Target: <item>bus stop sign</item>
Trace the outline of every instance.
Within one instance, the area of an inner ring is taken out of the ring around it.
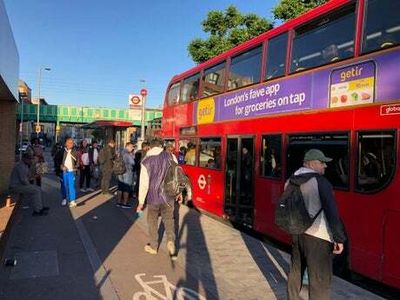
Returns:
[[[140,93],[142,97],[143,95],[143,97],[147,96],[147,89],[141,89]]]

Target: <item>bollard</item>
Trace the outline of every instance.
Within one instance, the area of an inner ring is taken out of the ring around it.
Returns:
[[[6,207],[11,207],[12,201],[11,195],[8,195],[6,199]]]

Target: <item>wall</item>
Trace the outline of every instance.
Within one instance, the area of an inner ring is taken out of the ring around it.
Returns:
[[[0,101],[0,139],[1,143],[0,152],[0,195],[1,195],[7,192],[9,179],[10,174],[15,161],[15,157],[16,133],[16,108],[17,102],[13,101]]]

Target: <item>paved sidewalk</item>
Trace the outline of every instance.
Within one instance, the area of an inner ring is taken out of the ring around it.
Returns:
[[[44,198],[51,209],[47,217],[31,217],[31,208],[26,208],[26,203],[19,209],[14,227],[11,231],[5,255],[17,257],[18,263],[16,267],[0,267],[0,299],[176,299],[285,299],[286,282],[289,256],[284,253],[249,236],[184,206],[179,208],[179,221],[180,227],[177,233],[179,244],[178,260],[174,262],[170,260],[163,240],[157,255],[151,255],[144,252],[143,247],[148,240],[146,218],[137,219],[133,210],[117,208],[114,199],[101,195],[97,192],[81,195],[78,201],[78,207],[71,209],[60,206],[59,185],[55,176],[48,176],[43,181]],[[382,299],[377,296],[335,277],[333,286],[332,299]]]

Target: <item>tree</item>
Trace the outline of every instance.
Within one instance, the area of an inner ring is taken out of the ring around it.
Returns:
[[[274,7],[273,12],[275,19],[280,19],[286,21],[290,19],[294,18],[302,14],[311,9],[316,7],[329,1],[330,0],[281,0],[278,5]]]
[[[219,54],[264,32],[272,28],[272,23],[266,19],[253,14],[241,14],[235,6],[231,5],[224,11],[212,11],[208,12],[207,17],[202,23],[203,31],[210,34],[210,35],[207,39],[197,38],[191,41],[188,47],[188,51],[194,62],[199,63],[203,62]]]

